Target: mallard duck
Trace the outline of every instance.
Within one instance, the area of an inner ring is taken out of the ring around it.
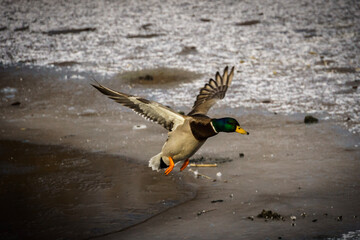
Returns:
[[[183,165],[181,166],[180,171],[184,170],[189,163],[189,159],[205,142],[208,138],[216,135],[220,132],[235,132],[248,135],[249,133],[242,128],[236,119],[228,117],[222,118],[211,118],[206,115],[210,108],[219,100],[224,98],[227,90],[233,78],[234,72],[234,66],[228,75],[228,67],[226,67],[222,76],[217,72],[214,79],[210,79],[208,83],[201,89],[191,110],[187,115],[181,114],[162,104],[139,97],[126,94],[121,92],[115,91],[100,84],[92,84],[97,90],[106,95],[111,99],[125,106],[130,108],[145,118],[157,123],[161,125],[168,130],[168,137],[162,148],[161,152],[150,159],[149,166],[154,170],[158,171],[163,168],[166,168],[165,175],[167,175],[173,170],[175,162],[184,161]]]

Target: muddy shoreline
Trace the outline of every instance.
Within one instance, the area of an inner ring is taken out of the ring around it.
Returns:
[[[177,165],[169,177],[148,168],[147,162],[151,156],[157,154],[166,138],[166,131],[161,127],[145,120],[99,94],[91,87],[86,79],[64,79],[62,73],[34,71],[18,69],[1,73],[0,88],[16,89],[13,97],[2,96],[0,111],[2,117],[0,121],[1,143],[5,144],[2,161],[10,170],[2,173],[1,191],[8,191],[1,195],[7,218],[14,234],[26,231],[31,224],[30,219],[43,219],[52,218],[60,226],[54,228],[55,233],[69,238],[130,239],[220,239],[224,236],[230,239],[325,239],[360,229],[360,191],[359,136],[352,134],[329,121],[320,121],[316,124],[305,125],[301,114],[291,116],[240,109],[214,107],[210,114],[213,118],[223,115],[234,116],[251,135],[247,136],[232,134],[221,134],[207,141],[194,158],[212,161],[230,159],[222,162],[215,168],[190,168],[180,173]],[[141,222],[151,215],[155,215],[142,223],[118,232],[123,226],[118,222],[123,220],[116,195],[133,203],[136,199],[137,207],[130,204],[124,214],[134,214],[134,209],[142,209],[147,217],[137,220]],[[276,212],[285,217],[285,221],[267,221],[255,217],[264,209]],[[51,220],[36,224],[40,234],[38,238],[45,237]],[[62,204],[61,191],[67,191],[66,186],[73,181],[74,185],[66,204]],[[17,193],[27,193],[30,198],[29,203],[21,204]],[[66,225],[81,230],[84,234],[80,236],[64,230]],[[14,169],[21,172],[12,172],[9,163],[13,163],[10,155],[16,155],[19,162]],[[59,195],[46,205],[52,194],[37,195],[42,189]],[[158,204],[154,211],[146,207],[150,196]],[[112,79],[108,84],[131,90],[127,85]],[[26,183],[37,187],[31,188],[21,185],[17,176],[26,176]],[[183,187],[188,185],[197,188],[195,199],[193,187],[183,197]],[[13,211],[19,205],[28,210],[15,215]],[[195,170],[211,179],[194,177]],[[39,173],[46,175],[48,180],[39,183]],[[47,216],[42,218],[43,209],[36,210],[45,204]],[[83,223],[84,219],[90,221],[91,217],[97,220],[90,224]],[[36,162],[42,151],[45,157],[42,161]],[[5,230],[1,230],[6,239],[11,237]],[[24,155],[31,144],[32,154]],[[59,214],[59,209],[67,209],[66,214]],[[54,154],[60,150],[65,151],[65,155]],[[15,146],[9,145],[9,140],[16,141]],[[23,214],[26,220],[14,218]],[[121,187],[129,188],[126,195]],[[290,218],[296,216],[295,226]],[[165,198],[165,208],[156,208],[162,205]],[[49,167],[46,159],[53,160]],[[83,210],[82,214],[78,214],[77,210]],[[133,128],[140,125],[145,128]],[[171,208],[159,214],[167,207]],[[92,216],[86,219],[86,213]],[[12,105],[17,100],[20,104]]]

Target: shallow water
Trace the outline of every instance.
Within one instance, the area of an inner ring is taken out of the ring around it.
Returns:
[[[0,141],[0,212],[0,239],[82,239],[118,231],[124,228],[142,221],[157,213],[191,198],[192,194],[190,190],[168,178],[164,182],[165,176],[148,170],[146,166],[138,165],[118,157],[97,153],[90,154],[61,147],[51,146],[43,146],[11,141]]]
[[[237,70],[233,84],[221,105],[226,105],[232,108],[262,108],[271,112],[279,112],[288,114],[299,113],[312,113],[323,119],[331,119],[344,126],[354,133],[360,133],[360,91],[358,90],[360,73],[359,45],[360,39],[360,1],[312,1],[308,0],[296,1],[273,0],[269,1],[202,1],[198,3],[175,1],[84,1],[19,1],[2,1],[0,8],[0,61],[3,66],[18,64],[57,67],[67,67],[79,72],[103,73],[105,80],[114,77],[117,73],[148,68],[165,67],[180,68],[205,74],[202,80],[180,84],[178,88],[166,90],[166,95],[161,88],[136,90],[131,92],[171,105],[182,107],[192,105],[197,89],[203,85],[207,79],[226,65],[235,65]],[[73,79],[82,76],[74,73]]]

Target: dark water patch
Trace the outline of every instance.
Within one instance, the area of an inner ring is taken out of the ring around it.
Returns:
[[[303,38],[310,38],[318,36],[319,35],[313,34],[307,34],[303,36],[305,37]]]
[[[166,34],[157,33],[153,33],[151,34],[129,34],[125,37],[132,39],[133,38],[153,38],[163,36]]]
[[[14,63],[14,58],[11,52],[7,51],[6,52],[7,57],[8,56],[12,63],[13,61]]]
[[[25,26],[18,27],[14,29],[15,32],[24,31],[30,30],[29,29],[29,25],[23,25]]]
[[[360,80],[358,79],[357,79],[353,81],[349,81],[344,84],[347,86],[356,87],[360,86]]]
[[[248,26],[255,25],[260,23],[260,20],[251,20],[247,21],[235,23],[235,26]]]
[[[42,33],[45,34],[46,34],[50,36],[64,34],[75,34],[83,32],[91,32],[96,31],[96,28],[92,27],[87,27],[83,28],[76,28],[60,29],[50,30]]]
[[[274,102],[272,99],[265,98],[263,99],[250,99],[246,101],[256,103],[266,104],[270,104]]]
[[[153,24],[152,23],[148,23],[146,24],[141,25],[140,29],[145,30],[149,30],[151,26],[152,28]]]
[[[304,38],[311,38],[317,36],[317,32],[316,29],[311,29],[306,28],[302,29],[296,29],[292,30],[296,33],[300,33],[303,34]]]
[[[355,25],[353,24],[342,24],[344,25],[339,24],[334,27],[337,29],[344,29],[351,28]]]
[[[18,61],[19,64],[34,63],[38,60],[34,59],[24,59],[26,60],[22,60]]]
[[[357,86],[354,87],[346,89],[343,89],[335,92],[335,94],[351,94],[356,92],[357,90]]]
[[[198,52],[195,46],[186,46],[177,54],[182,55],[197,54]]]
[[[342,74],[349,73],[356,73],[357,71],[357,69],[356,68],[348,67],[329,67],[331,68],[327,68],[323,69],[323,71],[337,73],[344,73]]]
[[[120,230],[142,221],[168,208],[178,204],[192,197],[193,193],[185,186],[162,174],[153,171],[144,165],[135,164],[129,160],[123,159],[116,156],[103,154],[92,154],[57,146],[48,146],[10,141],[0,141],[0,201],[1,205],[0,228],[0,236],[5,239],[84,239]]]
[[[61,62],[54,62],[49,64],[52,65],[62,67],[69,67],[77,65],[81,64],[80,63],[75,61],[63,61]]]
[[[205,18],[200,18],[200,21],[203,22],[211,22],[211,19]]]
[[[348,94],[355,93],[360,85],[360,80],[357,79],[353,81],[348,81],[344,84],[338,84],[339,88],[343,88],[341,90],[334,92],[337,94]]]
[[[181,69],[173,68],[168,68],[162,67],[164,68],[146,69],[135,71],[131,71],[123,73],[116,75],[114,79],[124,82],[132,84],[150,85],[154,84],[155,85],[174,84],[177,83],[177,84],[191,81],[200,78],[201,74]]]
[[[304,28],[302,29],[294,29],[293,31],[297,33],[301,33],[310,34],[316,33],[316,29],[310,29]]]
[[[271,99],[265,99],[261,101],[262,103],[267,104],[272,103]]]

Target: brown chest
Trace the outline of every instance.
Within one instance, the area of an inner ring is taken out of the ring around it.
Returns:
[[[192,133],[197,140],[202,141],[207,139],[208,138],[217,134],[217,131],[216,133],[211,125],[210,121],[205,122],[201,122],[193,121],[191,123],[190,121],[190,126]]]

